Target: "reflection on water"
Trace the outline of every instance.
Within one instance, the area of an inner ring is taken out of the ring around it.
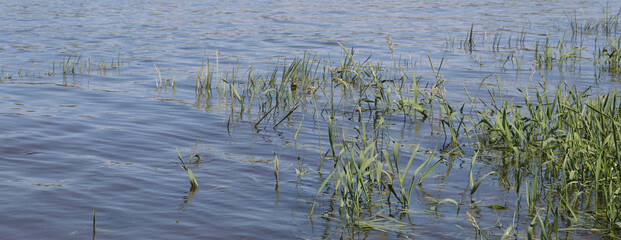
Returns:
[[[92,239],[94,240],[96,235],[96,215],[95,208],[93,208],[93,215],[92,232]]]
[[[186,212],[184,210],[185,206],[192,203],[192,196],[193,198],[195,194],[198,189],[198,187],[196,186],[191,186],[187,193],[187,196],[184,196],[182,202],[179,206],[178,210],[179,214]]]
[[[450,205],[438,205],[431,198],[463,197],[468,162],[458,156],[440,156],[444,165],[424,188],[415,190],[417,204],[408,211],[378,213],[373,223],[398,227],[385,232],[363,227],[344,230],[340,221],[327,215],[309,219],[309,212],[318,188],[327,176],[315,170],[322,155],[326,154],[325,122],[315,123],[320,118],[312,114],[293,116],[293,120],[265,119],[251,113],[232,117],[229,101],[234,97],[222,99],[195,91],[197,75],[205,76],[201,69],[208,61],[212,68],[219,67],[212,77],[223,77],[238,65],[238,76],[246,75],[251,64],[256,77],[268,75],[278,63],[291,63],[291,58],[316,54],[317,58],[338,61],[341,50],[337,42],[357,50],[356,55],[386,64],[409,62],[422,87],[437,75],[445,76],[449,101],[464,100],[463,88],[473,89],[500,84],[504,88],[533,85],[543,76],[552,85],[562,82],[576,83],[582,87],[612,88],[619,76],[596,65],[595,37],[607,41],[605,34],[567,36],[568,15],[574,13],[588,20],[600,15],[606,1],[388,1],[301,1],[294,2],[234,1],[191,4],[174,1],[4,1],[0,3],[0,52],[0,195],[0,233],[7,239],[31,239],[50,238],[83,239],[88,236],[110,239],[144,238],[148,239],[363,238],[373,239],[416,238],[457,239],[472,237],[471,224]],[[564,50],[587,46],[581,54],[547,66],[539,73],[533,72],[534,49],[547,40],[555,44],[562,40],[568,44]],[[199,137],[202,141],[196,150],[206,159],[191,166],[202,186],[187,190],[187,174],[176,166],[175,146],[186,154]],[[395,136],[409,144],[422,143],[427,151],[438,147],[435,141],[421,140],[421,136],[438,135],[440,131],[419,121],[397,130]],[[500,186],[489,185],[481,198],[501,201],[514,197]],[[341,203],[321,194],[320,199],[324,212],[337,211]],[[488,215],[473,213],[482,226],[493,226],[501,220],[482,217]],[[278,180],[274,180],[274,151],[280,157]],[[472,26],[474,41],[463,47]],[[294,137],[299,122],[305,122],[298,138]],[[501,210],[486,209],[486,214],[504,214]],[[396,224],[381,216],[388,216],[408,225]],[[508,97],[520,96],[508,91]],[[397,123],[403,119],[386,119]],[[314,106],[298,106],[309,110]]]

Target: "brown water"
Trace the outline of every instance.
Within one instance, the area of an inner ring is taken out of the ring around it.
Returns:
[[[318,145],[318,134],[312,113],[306,112],[304,125],[296,142],[293,136],[303,115],[298,115],[278,128],[253,129],[258,117],[252,115],[229,122],[230,111],[213,100],[211,108],[195,107],[194,78],[205,60],[218,58],[222,69],[230,63],[238,63],[243,70],[252,64],[259,71],[270,71],[266,66],[311,52],[324,59],[340,57],[338,42],[358,50],[358,56],[373,56],[374,61],[392,62],[392,55],[386,43],[386,33],[391,36],[397,56],[417,63],[416,71],[422,82],[434,80],[427,58],[428,53],[436,65],[444,59],[441,72],[446,79],[448,99],[464,100],[463,88],[476,88],[485,76],[496,72],[503,89],[534,84],[530,70],[535,43],[545,41],[548,32],[551,44],[571,37],[568,16],[588,19],[601,17],[605,1],[324,1],[155,1],[1,1],[0,9],[0,66],[2,70],[0,92],[0,239],[83,239],[92,237],[93,208],[97,218],[96,239],[245,239],[339,238],[342,233],[338,222],[319,218],[309,221],[310,205],[327,170],[316,172],[320,155],[326,151],[324,135],[322,150]],[[456,209],[448,205],[435,212],[423,193],[417,192],[416,203],[412,204],[408,227],[395,231],[360,230],[355,237],[372,239],[387,238],[461,239],[474,237],[474,232],[464,213],[456,215]],[[551,84],[563,82],[606,89],[614,88],[618,77],[599,72],[593,64],[595,49],[594,37],[585,37],[583,55],[571,65],[542,71]],[[438,199],[449,197],[465,201],[469,155],[447,160],[425,186],[425,190]],[[395,133],[404,144],[421,144],[423,150],[433,150],[444,137],[429,137],[429,126],[421,124],[395,127]],[[61,62],[70,56],[109,64],[123,59],[122,68],[62,75]],[[186,157],[199,137],[198,152],[204,160],[191,166],[201,185],[197,192],[190,191],[186,173],[176,165],[176,146]],[[483,184],[476,195],[480,205],[510,205],[514,196],[493,180]],[[476,216],[481,226],[493,226],[498,220],[508,226],[514,212],[484,209]],[[176,73],[176,89],[156,90],[154,63],[171,77]],[[479,44],[472,52],[458,46],[473,25]],[[276,192],[273,171],[274,152],[280,157],[280,186]],[[503,50],[491,51],[487,42],[502,33]],[[507,39],[519,37],[523,31],[525,36],[522,49],[508,46]],[[327,194],[319,198],[319,211],[329,211]],[[309,174],[299,178],[294,171],[301,165]],[[320,120],[320,129],[326,129],[325,121]],[[615,13],[619,6],[608,3]]]

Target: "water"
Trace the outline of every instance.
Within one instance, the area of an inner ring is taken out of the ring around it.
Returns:
[[[464,99],[462,88],[476,88],[487,74],[498,73],[500,85],[508,89],[532,84],[530,68],[533,53],[507,48],[499,53],[490,51],[488,41],[501,32],[504,40],[525,33],[525,45],[530,49],[548,33],[553,43],[570,38],[568,15],[595,19],[601,15],[606,1],[363,1],[209,1],[160,1],[1,1],[0,6],[0,67],[3,73],[0,88],[0,197],[0,239],[83,239],[92,237],[93,208],[97,219],[96,237],[107,239],[245,239],[338,238],[341,233],[337,222],[321,219],[308,220],[309,207],[324,176],[315,171],[320,153],[313,125],[305,126],[296,142],[292,138],[300,118],[277,129],[256,130],[252,127],[257,118],[229,122],[230,111],[218,107],[194,108],[194,77],[205,60],[218,58],[222,68],[231,62],[265,71],[267,65],[309,53],[338,60],[341,50],[337,43],[356,48],[358,56],[373,56],[374,61],[391,62],[393,58],[386,42],[386,33],[392,38],[397,57],[412,59],[423,82],[433,80],[426,55],[432,58],[437,69],[444,56],[441,73],[446,77],[449,99]],[[418,238],[470,238],[474,232],[464,216],[455,217],[455,210],[448,206],[436,214],[421,194],[413,207],[412,227],[398,232],[360,231],[355,237],[372,239],[408,236]],[[553,68],[543,73],[553,83],[564,82],[607,89],[616,86],[616,77],[604,73],[599,81],[593,80],[599,69],[593,66],[594,42],[587,39],[587,48],[573,68]],[[456,167],[455,173],[444,179],[436,176],[429,188],[436,198],[453,197],[463,192],[466,170]],[[123,60],[122,68],[62,75],[60,63],[69,57],[92,58],[93,65]],[[204,162],[191,165],[200,183],[198,192],[190,191],[187,176],[176,164],[176,146],[186,158],[199,138],[198,151]],[[178,80],[175,90],[157,91],[155,64]],[[482,185],[479,197],[503,200],[509,193],[499,193],[493,182]],[[458,46],[473,25],[479,44],[472,53]],[[276,152],[281,160],[279,192],[275,190],[272,162]],[[415,131],[424,136],[425,126],[402,131],[402,138],[414,143],[420,142]],[[312,172],[298,179],[295,173],[299,160]],[[513,51],[522,64],[501,63]],[[496,220],[481,216],[480,225],[493,225]],[[432,149],[437,141],[423,142],[424,148]]]

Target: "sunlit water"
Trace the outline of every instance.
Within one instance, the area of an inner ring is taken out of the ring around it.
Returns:
[[[253,64],[260,71],[268,71],[267,65],[308,54],[315,54],[324,59],[339,59],[341,49],[337,42],[356,49],[358,56],[388,63],[400,58],[414,61],[422,82],[433,81],[427,53],[446,79],[448,98],[456,100],[464,98],[463,88],[476,88],[488,74],[497,73],[501,86],[507,89],[530,85],[542,78],[530,71],[533,52],[516,52],[513,59],[506,39],[525,33],[524,46],[531,49],[549,33],[552,44],[571,37],[568,17],[599,18],[606,1],[218,1],[4,1],[0,2],[0,67],[2,71],[0,89],[0,239],[85,239],[93,236],[93,209],[96,216],[96,239],[246,239],[339,238],[339,223],[319,218],[310,221],[308,215],[318,186],[325,176],[315,172],[320,155],[326,151],[325,138],[321,150],[317,144],[317,132],[309,114],[296,142],[293,137],[300,117],[277,128],[254,129],[255,117],[229,122],[230,111],[216,106],[198,109],[194,107],[194,76],[207,58],[212,64],[217,57],[221,68],[237,63],[244,69]],[[443,207],[438,213],[431,211],[421,192],[411,208],[410,228],[398,232],[360,231],[358,238],[393,238],[404,235],[417,238],[472,238],[474,231],[463,214],[457,216],[453,206]],[[553,83],[565,82],[608,89],[617,85],[606,73],[596,81],[597,68],[593,66],[594,42],[586,40],[587,49],[572,68],[555,67],[542,73]],[[454,161],[452,170],[445,167],[429,181],[427,190],[438,199],[450,197],[459,200],[467,187],[465,158]],[[60,62],[70,57],[92,58],[93,65],[123,60],[123,68],[111,68],[105,72],[83,72],[63,76]],[[186,173],[177,166],[176,146],[186,158],[200,137],[196,152],[202,155],[202,161],[191,166],[200,183],[198,191],[190,191]],[[440,140],[425,137],[430,130],[420,126],[410,126],[401,130],[401,139],[433,150]],[[481,203],[505,205],[506,190],[491,181],[482,185],[478,197],[488,201]],[[156,72],[154,65],[159,66],[170,79],[176,73],[177,88],[158,91],[155,86]],[[481,225],[495,225],[497,214],[511,220],[512,211],[489,211],[477,216]],[[479,45],[472,52],[460,47],[472,25]],[[497,34],[502,34],[505,51],[491,52],[487,44]],[[280,157],[280,185],[276,192],[273,171],[274,152]],[[301,164],[310,173],[298,179],[294,170]],[[386,41],[387,33],[394,43],[394,59]],[[453,171],[449,177],[442,177],[442,171]],[[619,7],[610,3],[614,13]],[[325,204],[318,211],[327,211]]]

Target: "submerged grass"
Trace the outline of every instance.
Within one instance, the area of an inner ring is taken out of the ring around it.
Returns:
[[[185,163],[178,150],[177,148],[177,153],[179,161],[180,159],[181,165],[179,165],[181,168],[187,171],[189,180],[191,184],[192,189],[194,189],[198,187],[198,183],[193,173]]]
[[[216,58],[216,69],[208,61],[200,68],[196,78],[195,91],[197,99],[206,103],[213,100],[231,111],[231,119],[252,118],[257,132],[268,128],[275,129],[286,122],[291,122],[297,114],[304,122],[306,112],[311,111],[315,122],[325,121],[327,129],[320,130],[318,139],[322,138],[322,131],[328,139],[328,150],[320,157],[317,171],[330,171],[318,189],[309,217],[314,218],[317,203],[324,204],[324,188],[330,189],[332,197],[329,204],[335,204],[335,212],[323,212],[322,217],[336,219],[347,229],[358,227],[380,229],[398,220],[381,222],[377,219],[389,219],[384,210],[395,207],[407,212],[414,190],[421,187],[424,179],[428,178],[441,161],[432,154],[425,159],[417,155],[418,147],[412,147],[410,161],[404,164],[400,156],[402,144],[391,139],[390,134],[392,124],[385,118],[397,115],[405,121],[418,121],[428,117],[427,113],[441,97],[441,82],[427,88],[419,88],[415,73],[407,74],[408,63],[400,64],[387,68],[378,63],[372,63],[369,58],[357,59],[354,50],[341,45],[342,53],[338,61],[322,60],[313,55],[305,55],[286,64],[277,64],[272,71],[258,72],[251,68],[240,75],[237,66],[230,66],[223,72],[217,69],[220,59]],[[275,154],[273,170],[278,191],[280,158]],[[301,121],[295,131],[294,140],[298,139],[302,126]],[[307,173],[300,165],[296,170],[299,177]],[[394,197],[399,205],[390,203]],[[436,74],[440,78],[439,67]]]
[[[107,72],[112,69],[115,69],[122,73],[124,65],[129,65],[129,63],[125,61],[123,56],[119,53],[115,60],[114,58],[108,61],[103,59],[101,59],[98,61],[92,59],[92,55],[87,58],[82,55],[69,55],[63,59],[58,63],[54,61],[51,65],[51,70],[45,73],[45,75],[50,76],[54,76],[58,74],[65,76],[74,75],[83,73],[90,74],[94,71],[101,75],[106,75]]]
[[[414,73],[407,73],[413,65],[395,63],[393,67],[385,67],[366,58],[356,59],[354,50],[340,45],[343,51],[338,61],[322,60],[307,54],[286,64],[277,64],[273,70],[261,73],[251,68],[241,75],[237,66],[229,66],[226,72],[211,68],[208,60],[199,70],[195,86],[196,98],[207,103],[212,99],[230,109],[231,119],[253,118],[255,130],[275,129],[284,122],[291,123],[296,115],[302,119],[298,126],[289,125],[295,131],[294,140],[298,140],[305,114],[311,112],[316,125],[321,155],[318,160],[318,172],[329,171],[320,182],[308,215],[338,222],[344,232],[355,232],[357,228],[371,228],[380,231],[398,231],[412,227],[408,220],[414,192],[424,192],[423,184],[446,159],[427,149],[428,156],[419,155],[419,144],[405,144],[390,135],[398,118],[405,124],[428,122],[431,134],[441,134],[444,138],[440,153],[455,158],[471,159],[465,194],[470,197],[467,202],[459,197],[428,200],[436,211],[441,204],[452,203],[471,224],[477,237],[488,238],[496,235],[500,238],[557,238],[575,231],[589,231],[613,238],[620,236],[621,222],[620,175],[621,107],[617,91],[601,94],[567,85],[552,90],[545,85],[545,78],[536,89],[516,89],[524,94],[522,101],[507,98],[500,87],[488,89],[485,97],[473,97],[466,91],[464,95],[468,97],[457,106],[445,99],[444,78],[441,73],[443,59],[437,68],[429,55],[429,63],[433,72],[432,80],[423,86]],[[477,196],[488,181],[496,181],[514,192],[513,206],[487,205],[488,209],[499,211],[514,210],[513,219],[509,226],[485,227],[473,214],[480,209]],[[565,52],[559,46],[556,53],[546,47],[540,58],[543,63],[569,57],[576,49]],[[275,155],[273,170],[278,191],[280,159]],[[322,137],[327,138],[327,150],[321,150]],[[396,219],[385,213],[397,211],[400,217]],[[490,229],[500,229],[501,233],[492,233]],[[194,177],[186,166],[189,176]]]
[[[580,228],[605,232],[612,237],[618,237],[621,226],[621,150],[619,146],[621,139],[620,127],[621,121],[621,106],[619,100],[620,96],[616,90],[610,93],[591,95],[588,90],[579,92],[575,86],[562,86],[550,93],[543,85],[535,91],[535,97],[531,96],[529,91],[523,89],[524,99],[523,104],[513,104],[503,99],[498,106],[491,106],[484,110],[477,112],[476,131],[482,151],[501,151],[511,153],[511,158],[499,159],[499,167],[511,169],[515,177],[514,184],[519,195],[520,185],[525,185],[525,193],[529,212],[534,215],[542,211],[553,214],[553,219],[537,217],[540,222],[542,234],[551,237],[545,230],[563,231],[559,227],[558,218],[567,219],[567,229]],[[591,222],[584,222],[583,214],[589,215]]]
[[[189,191],[194,191],[198,188],[198,183],[193,173],[190,169],[186,164],[178,149],[176,149],[177,156],[181,163],[181,165],[180,166],[177,162],[177,165],[186,171],[188,175],[189,180],[191,184],[191,190]],[[196,158],[199,163],[202,160],[200,155],[194,152],[199,143],[200,139],[200,137],[195,144],[193,150],[192,148],[192,153],[188,159],[188,161],[192,161],[192,159]]]
[[[469,54],[481,65],[487,64],[481,58],[491,59],[496,61],[500,70],[515,68],[517,72],[534,67],[540,70],[550,71],[557,67],[559,71],[578,72],[592,64],[595,68],[595,81],[600,78],[602,72],[612,74],[618,79],[621,74],[619,70],[618,44],[619,40],[619,16],[621,16],[621,8],[615,9],[608,5],[603,7],[600,15],[589,16],[582,13],[567,13],[567,19],[568,29],[560,29],[556,26],[540,31],[534,28],[529,33],[524,27],[520,30],[500,29],[495,32],[488,32],[478,31],[474,23],[465,30],[465,37],[456,41],[455,37],[446,39],[446,51],[453,51],[455,46]],[[548,32],[550,31],[556,32],[553,37]],[[586,46],[585,43],[590,43],[594,46]],[[526,35],[534,37],[531,40]]]
[[[256,132],[288,127],[292,130],[294,143],[306,130],[304,122],[310,120],[318,140],[316,170],[321,177],[309,213],[310,219],[319,216],[327,221],[337,222],[345,233],[369,228],[381,231],[399,231],[411,228],[410,214],[416,195],[425,195],[424,201],[437,213],[441,205],[449,204],[457,206],[457,219],[469,222],[476,238],[509,238],[545,239],[567,237],[574,232],[589,232],[614,239],[621,236],[621,129],[621,100],[616,90],[603,93],[568,85],[549,88],[543,75],[540,86],[529,89],[517,89],[522,99],[509,99],[502,88],[488,88],[485,96],[477,96],[490,74],[483,79],[474,97],[466,89],[464,99],[458,103],[446,99],[445,80],[441,73],[445,60],[435,61],[427,55],[432,74],[423,81],[414,73],[415,65],[412,61],[395,60],[394,44],[390,36],[386,34],[386,42],[394,60],[390,67],[357,55],[355,50],[339,44],[342,51],[338,59],[322,59],[313,54],[287,61],[279,62],[264,72],[251,68],[241,72],[236,64],[226,66],[224,72],[217,53],[215,65],[206,60],[197,71],[195,84],[196,106],[207,109],[215,102],[223,109],[230,110],[229,122],[241,119],[252,120]],[[519,67],[525,52],[534,53],[531,63],[531,74],[569,65],[583,59],[582,52],[587,50],[580,41],[560,39],[555,44],[546,33],[544,44],[527,44],[525,29],[515,38],[506,36],[507,46],[501,46],[502,35],[496,35],[490,44],[481,38],[473,23],[461,47],[471,54],[490,48],[493,53],[502,53],[503,67],[510,59]],[[444,179],[449,173],[456,158],[467,164],[463,195],[437,199],[425,191],[423,184],[426,179]],[[616,72],[620,66],[619,40],[609,40],[608,46],[597,49],[593,61],[608,72]],[[429,127],[428,135],[419,135],[419,144],[412,144],[394,135],[395,127],[422,123]],[[481,197],[494,181],[508,192],[509,199],[502,205],[487,202]],[[282,159],[275,152],[273,171],[278,192]],[[513,212],[513,218],[480,215],[482,207],[493,211]],[[198,185],[193,175],[178,153],[182,168],[187,170],[192,186]],[[168,77],[163,78],[156,65],[158,88],[167,86]],[[305,176],[307,171],[298,160],[297,177]],[[496,217],[498,221],[492,227],[483,219]],[[436,169],[446,169],[445,175],[435,173]],[[429,141],[437,141],[435,150],[431,147]]]
[[[395,45],[389,34],[385,39],[394,62],[387,66],[368,57],[359,57],[354,49],[338,44],[342,51],[336,59],[325,59],[309,54],[287,61],[280,61],[263,71],[252,68],[240,71],[238,64],[222,64],[217,52],[214,65],[208,59],[198,68],[194,85],[196,107],[206,109],[215,103],[230,113],[229,122],[244,119],[252,121],[255,132],[285,128],[294,129],[293,141],[297,143],[299,136],[308,136],[308,124],[317,135],[316,173],[321,176],[309,210],[309,218],[319,217],[338,223],[344,233],[368,229],[392,232],[411,231],[414,227],[410,216],[417,200],[427,205],[436,215],[441,205],[457,206],[456,218],[471,225],[476,238],[502,238],[552,239],[567,238],[574,232],[587,233],[613,239],[621,237],[621,96],[616,89],[602,93],[569,85],[549,87],[544,77],[536,88],[519,88],[520,99],[509,99],[502,88],[487,88],[487,95],[472,97],[466,89],[463,100],[456,103],[446,99],[445,80],[441,73],[445,60],[435,61],[426,54],[432,74],[422,77],[412,60],[396,60]],[[582,52],[591,52],[594,66],[602,71],[618,74],[621,68],[621,38],[617,37],[620,10],[614,13],[606,9],[601,18],[589,20],[568,17],[572,31],[572,40],[551,40],[549,33],[533,41],[527,41],[524,29],[515,36],[503,36],[501,31],[488,40],[472,23],[459,47],[472,55],[485,51],[498,55],[501,68],[510,63],[521,69],[521,62],[530,62],[532,73],[570,65],[584,58]],[[96,71],[103,75],[110,69],[121,69],[127,64],[119,54],[116,60],[95,62],[81,56],[68,56],[58,63],[52,63],[48,76],[69,76]],[[423,184],[430,179],[441,181],[448,175],[455,159],[465,162],[464,193],[437,198],[425,191]],[[166,72],[154,64],[156,74],[155,85],[158,90],[177,87],[176,73],[171,64]],[[491,181],[510,192],[506,205],[491,204],[479,197],[492,186]],[[421,140],[414,144],[396,135],[396,127],[416,124],[428,126],[430,131],[417,135]],[[192,160],[201,161],[201,156],[192,152],[187,163],[177,149],[178,165],[186,171],[193,191],[199,186],[190,166]],[[514,213],[509,225],[503,225],[500,219],[491,227],[487,220],[498,216],[483,215],[486,209]],[[282,176],[280,166],[288,161],[274,153],[273,170],[276,192]],[[595,40],[595,48],[590,51],[579,37],[590,35],[597,37],[604,32],[604,45]],[[2,68],[0,78],[6,80],[16,76],[30,76],[22,69],[10,75]],[[296,176],[305,176],[309,170],[298,160]],[[434,171],[449,168],[444,176]],[[93,238],[95,234],[95,213],[93,209]],[[533,58],[524,61],[525,52]]]
[[[621,8],[615,11],[607,3],[606,6],[602,8],[602,13],[599,17],[585,16],[584,15],[580,17],[577,12],[572,13],[574,15],[566,14],[568,19],[571,30],[573,35],[588,34],[594,34],[601,33],[605,35],[609,35],[617,33],[619,30],[619,18],[621,15]]]
[[[61,77],[64,81],[63,85],[67,85],[66,80],[70,77],[75,79],[75,77],[82,74],[89,75],[98,74],[99,76],[103,76],[107,75],[109,71],[114,70],[119,74],[123,72],[123,67],[131,65],[129,61],[125,61],[123,56],[119,53],[116,57],[114,57],[109,60],[102,58],[98,61],[94,60],[92,56],[86,57],[82,55],[66,55],[60,60],[56,60],[53,56],[53,61],[50,63],[49,68],[41,72],[37,72],[40,68],[35,61],[29,66],[17,65],[17,70],[9,71],[4,66],[0,67],[0,82],[17,80],[22,79],[33,79],[45,77]]]

